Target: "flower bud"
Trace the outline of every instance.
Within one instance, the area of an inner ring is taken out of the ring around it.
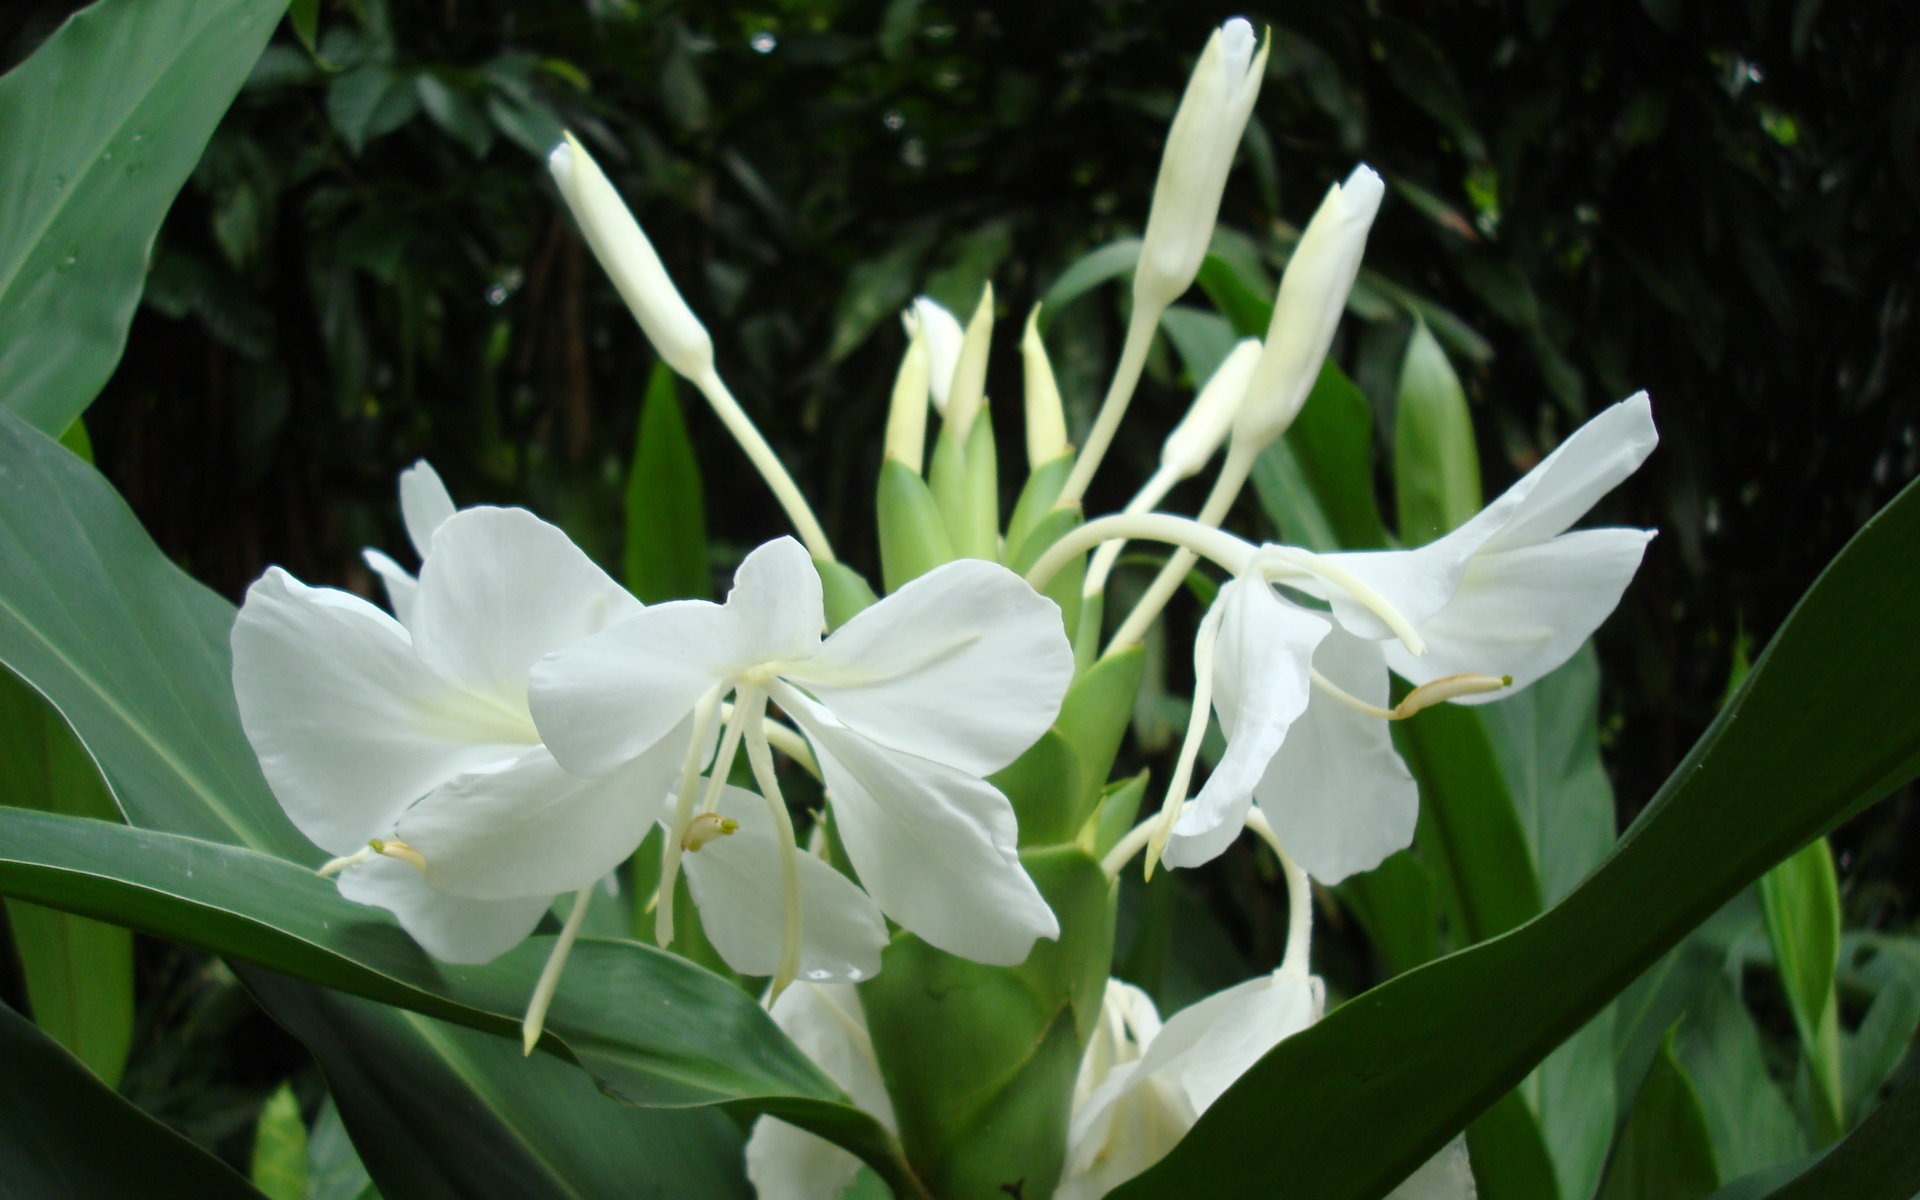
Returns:
[[[926,330],[923,324],[912,319],[909,310],[907,323],[910,339],[894,384],[885,436],[885,455],[904,464],[917,475],[923,470],[930,373]]]
[[[1040,309],[1037,304],[1030,314],[1021,343],[1024,372],[1024,394],[1027,455],[1030,467],[1035,469],[1057,458],[1068,449],[1063,407],[1055,376],[1036,324]]]
[[[946,430],[952,434],[957,444],[964,445],[985,398],[984,390],[993,319],[993,291],[990,282],[984,288],[978,305],[967,326],[952,374],[952,382],[943,416]]]
[[[929,297],[923,295],[916,298],[903,318],[910,336],[917,334],[924,338],[928,361],[928,395],[936,412],[945,414],[949,395],[965,335],[957,319],[945,308]]]
[[[1160,308],[1172,302],[1192,284],[1207,250],[1231,165],[1262,81],[1271,39],[1261,42],[1255,55],[1256,37],[1250,23],[1236,17],[1210,35],[1170,127],[1134,279],[1135,303]]]
[[[1373,170],[1362,163],[1342,184],[1334,184],[1304,231],[1282,278],[1265,344],[1232,433],[1254,449],[1268,444],[1287,429],[1314,386],[1354,281],[1370,227],[1383,196],[1384,184]]]
[[[1225,439],[1246,396],[1249,381],[1262,350],[1260,339],[1246,337],[1237,344],[1204,385],[1195,401],[1164,442],[1161,455],[1162,468],[1175,480],[1184,480],[1200,472]]]
[[[571,132],[549,155],[548,167],[589,244],[661,358],[676,372],[696,383],[713,369],[713,348],[709,334],[679,294],[649,240],[600,168]]]

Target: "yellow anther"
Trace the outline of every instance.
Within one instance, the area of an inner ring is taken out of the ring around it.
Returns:
[[[733,834],[739,827],[738,822],[713,811],[696,815],[688,825],[681,839],[682,849],[687,852],[696,852],[718,838]]]
[[[371,839],[367,845],[377,854],[407,862],[424,873],[427,868],[426,859],[421,853],[406,843],[395,839],[391,840]]]
[[[1393,709],[1394,719],[1404,719],[1428,707],[1464,696],[1484,694],[1512,686],[1511,675],[1496,676],[1471,673],[1460,673],[1437,679],[1414,689]]]

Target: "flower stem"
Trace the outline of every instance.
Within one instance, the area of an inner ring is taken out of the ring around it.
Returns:
[[[1289,926],[1287,943],[1280,970],[1294,972],[1303,977],[1309,973],[1312,912],[1311,884],[1307,874],[1286,851],[1263,811],[1256,807],[1249,810],[1246,821],[1247,826],[1266,842],[1279,861],[1287,884],[1289,904]]]
[[[1186,801],[1198,753],[1210,721],[1214,650],[1218,624],[1203,622],[1195,642],[1195,689],[1192,699],[1189,723],[1155,828],[1146,850],[1145,877],[1150,880]]]
[[[780,959],[765,1002],[769,1007],[797,976],[803,928],[803,918],[797,868],[798,849],[791,818],[780,790],[768,740],[760,723],[756,721],[746,739],[748,760],[776,826],[776,836],[780,844],[783,916],[783,938]]]
[[[710,368],[692,381],[745,453],[755,469],[765,481],[788,517],[801,541],[813,557],[829,562],[836,561],[828,538],[791,475],[715,371]]]
[[[1125,539],[1115,539],[1101,545],[1091,561],[1082,589],[1083,596],[1102,594],[1108,578],[1125,546]],[[1151,512],[1179,480],[1177,474],[1163,465],[1154,472],[1147,482],[1122,511],[1129,515]]]
[[[1105,399],[1056,503],[1056,507],[1067,507],[1079,502],[1109,447],[1137,387],[1164,305],[1136,303],[1130,319],[1120,359]]]
[[[1037,591],[1043,589],[1058,571],[1077,556],[1102,543],[1132,538],[1163,542],[1183,547],[1190,563],[1202,556],[1237,574],[1249,563],[1256,549],[1238,537],[1181,516],[1151,512],[1116,514],[1098,518],[1072,529],[1050,546],[1027,572],[1025,579]]]
[[[1171,556],[1109,643],[1104,655],[1109,656],[1143,640],[1146,630],[1159,615],[1198,558],[1192,551],[1184,549]],[[1210,493],[1195,521],[1198,525],[1211,528],[1220,526],[1250,474],[1258,452],[1237,438],[1229,442],[1226,459]]]

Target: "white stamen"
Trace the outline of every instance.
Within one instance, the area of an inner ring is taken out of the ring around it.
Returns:
[[[573,906],[543,968],[522,1023],[523,1041],[523,1055],[530,1056],[541,1035],[546,1015],[570,951],[584,921],[593,884],[589,884],[575,894]]]

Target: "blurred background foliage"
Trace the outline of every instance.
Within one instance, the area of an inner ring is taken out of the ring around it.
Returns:
[[[652,355],[573,230],[540,162],[563,126],[578,130],[632,203],[718,346],[721,369],[810,496],[844,557],[874,575],[869,513],[888,387],[903,342],[894,314],[919,290],[966,309],[991,276],[1003,315],[988,391],[1001,397],[1003,459],[1014,454],[1018,319],[1078,261],[1142,225],[1167,117],[1206,29],[1239,10],[1274,30],[1268,78],[1223,213],[1222,254],[1271,275],[1327,185],[1365,158],[1391,187],[1337,356],[1374,404],[1381,463],[1389,458],[1396,382],[1417,306],[1449,355],[1472,404],[1488,492],[1499,491],[1590,412],[1643,386],[1653,395],[1663,446],[1599,517],[1661,529],[1640,579],[1601,637],[1603,746],[1625,821],[1671,770],[1713,714],[1745,647],[1760,647],[1845,538],[1920,469],[1914,311],[1920,224],[1920,16],[1885,3],[1501,0],[1228,8],[1142,3],[963,5],[930,0],[771,0],[747,5],[599,0],[305,0],[266,52],[164,228],[124,363],[88,419],[98,460],[164,548],[198,577],[234,599],[266,563],[371,593],[358,547],[402,545],[393,488],[400,467],[429,456],[461,502],[523,502],[562,523],[605,564],[621,560],[622,496]],[[126,1089],[232,1155],[247,1122],[169,1109],[180,1094],[264,1096],[286,1061],[229,1063],[210,1081],[201,1047],[250,1019],[217,968],[149,954],[141,990],[170,998],[145,1012],[193,1036],[136,1050]],[[1910,930],[1920,889],[1920,808],[1911,792],[1838,832],[1835,846],[1849,929]],[[717,426],[689,408],[719,561],[783,528],[778,510]],[[1188,942],[1219,984],[1277,958],[1279,937],[1249,857],[1197,901],[1226,914]],[[1048,338],[1073,417],[1084,425],[1118,346],[1124,287],[1087,292],[1050,314]],[[1160,353],[1089,510],[1123,504],[1192,392],[1183,353]],[[26,56],[76,4],[17,0],[0,13],[0,67]],[[1759,919],[1750,906],[1709,932],[1737,973]],[[1782,1043],[1794,1037],[1784,1006],[1749,998]],[[1250,493],[1242,527],[1264,527]]]

